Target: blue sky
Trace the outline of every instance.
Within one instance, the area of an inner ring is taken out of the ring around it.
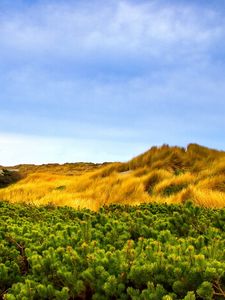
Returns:
[[[189,143],[194,142],[211,147],[225,150],[225,1],[178,1],[154,0],[83,1],[44,0],[34,1],[22,0],[14,1],[1,0],[0,7],[0,165],[12,165],[20,163],[34,163],[91,161],[96,162],[120,160],[125,161],[155,145],[167,144],[184,146]]]

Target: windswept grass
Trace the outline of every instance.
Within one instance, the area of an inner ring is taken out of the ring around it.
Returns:
[[[176,194],[182,190],[186,188],[192,183],[194,183],[194,181],[195,177],[190,173],[186,173],[178,176],[172,176],[163,180],[162,180],[153,188],[153,192],[154,194],[162,196],[167,197],[171,195]]]
[[[210,149],[194,144],[190,144],[187,148],[171,147],[164,145],[161,147],[154,147],[143,154],[125,163],[86,164],[82,163],[61,165],[55,164],[38,166],[28,165],[16,166],[23,175],[23,179],[7,187],[0,189],[0,199],[15,202],[23,202],[41,205],[54,204],[60,206],[68,205],[69,206],[82,208],[86,207],[97,211],[101,206],[116,203],[135,205],[146,202],[173,203],[181,203],[191,200],[199,205],[209,207],[225,207],[225,152]]]

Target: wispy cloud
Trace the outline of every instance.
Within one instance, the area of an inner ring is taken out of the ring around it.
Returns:
[[[96,57],[108,54],[118,56],[129,55],[143,54],[154,57],[161,57],[162,53],[175,52],[184,54],[192,48],[194,52],[201,51],[215,43],[224,33],[224,28],[221,23],[222,17],[216,12],[187,5],[181,6],[161,5],[156,2],[133,3],[129,1],[119,1],[96,5],[96,1],[92,2],[85,1],[84,3],[63,4],[37,5],[23,11],[13,13],[1,18],[0,24],[1,46],[6,49],[21,52],[27,56],[36,56],[44,55],[44,59],[49,55],[71,59],[85,59],[90,53]],[[180,46],[174,50],[174,45]]]
[[[111,146],[103,147],[109,154],[109,160],[113,157],[110,153],[126,152],[128,157],[130,152],[121,148],[133,145],[149,146],[156,143],[168,142],[178,144],[195,141],[210,144],[210,140],[220,146],[222,138],[215,140],[221,131],[222,137],[225,127],[224,119],[225,67],[224,58],[225,36],[225,27],[223,11],[210,5],[199,5],[194,1],[172,1],[169,5],[168,1],[135,1],[129,0],[105,1],[30,1],[29,5],[22,0],[7,6],[0,5],[0,99],[1,105],[0,118],[2,134],[12,134],[11,141],[19,133],[24,145],[31,141],[31,136],[38,137],[56,139],[58,148],[63,139],[73,139],[90,141],[91,149],[97,149],[95,145],[105,143]],[[96,154],[90,150],[95,161]],[[55,151],[55,156],[54,162],[59,158]],[[54,151],[45,147],[46,152]],[[69,154],[64,153],[65,157],[71,158]],[[76,147],[72,142],[71,147]]]

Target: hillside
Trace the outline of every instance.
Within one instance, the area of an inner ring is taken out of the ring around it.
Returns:
[[[4,188],[0,189],[0,199],[15,202],[24,202],[39,205],[53,204],[61,206],[67,205],[72,207],[89,208],[93,210],[97,210],[104,205],[115,204],[125,204],[136,205],[142,203],[156,202],[159,203],[183,203],[190,199],[197,205],[220,208],[225,206],[225,152],[207,148],[196,144],[189,144],[186,148],[164,145],[160,147],[153,147],[146,152],[124,163],[117,162],[113,163],[98,164],[86,163],[66,164],[62,165],[56,164],[43,165],[39,166],[31,165],[22,165],[14,166],[13,169],[18,169],[22,179]]]

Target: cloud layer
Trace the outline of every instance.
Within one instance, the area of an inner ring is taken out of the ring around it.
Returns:
[[[0,99],[1,105],[0,118],[2,135],[22,136],[62,140],[67,139],[92,141],[92,149],[103,142],[110,146],[109,159],[120,156],[111,153],[118,153],[118,147],[121,147],[121,159],[129,158],[136,145],[140,150],[155,144],[167,143],[180,144],[193,141],[216,147],[225,148],[223,141],[225,125],[224,117],[225,105],[223,98],[225,93],[225,73],[224,62],[225,30],[223,6],[213,7],[206,2],[199,7],[194,1],[173,1],[169,4],[164,1],[107,1],[107,5],[102,1],[30,1],[29,5],[25,0],[18,2],[16,7],[12,0],[0,5],[0,84],[1,92]],[[85,151],[79,150],[83,155],[80,160],[97,160],[92,151],[87,155]],[[53,151],[53,160],[57,161],[59,156]],[[65,160],[72,159],[65,150]],[[27,145],[29,138],[24,138],[24,147]],[[37,151],[34,159],[40,161]],[[121,141],[130,147],[121,146]],[[3,163],[6,156],[6,151],[2,157]]]

